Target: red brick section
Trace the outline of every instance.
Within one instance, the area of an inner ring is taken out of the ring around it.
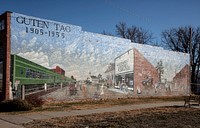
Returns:
[[[61,68],[58,66],[57,65],[55,69],[50,69],[53,71],[59,74],[64,75],[65,75],[65,71]]]
[[[188,86],[189,88],[190,84],[190,66],[189,65],[185,65],[181,70],[179,73],[177,73],[173,79],[173,82],[177,85],[184,86]],[[187,87],[186,89],[188,89]]]
[[[5,21],[5,29],[0,33],[1,35],[1,39],[0,39],[2,44],[0,45],[3,45],[4,52],[3,69],[3,82],[2,93],[0,98],[1,98],[0,100],[7,100],[9,99],[10,79],[10,12],[7,12],[3,14],[0,17],[0,19]]]
[[[7,12],[6,14],[7,18],[6,27],[7,27],[6,31],[7,29],[6,36],[6,49],[5,58],[6,62],[5,60],[6,64],[5,64],[6,66],[5,68],[6,70],[5,87],[6,85],[5,89],[5,100],[8,100],[10,95],[10,68],[11,54],[10,56],[11,52],[11,47],[10,49],[11,41],[11,37],[10,32],[11,34],[10,30],[11,31],[10,27],[11,21],[11,13]]]
[[[155,67],[149,62],[148,61],[138,50],[134,48],[133,51],[134,49],[134,92],[137,93],[137,91],[138,87],[141,91],[145,89],[144,88],[142,82],[142,81],[146,79],[147,76],[151,76],[149,77],[153,78],[153,83],[152,88],[154,84],[159,82],[159,75]]]

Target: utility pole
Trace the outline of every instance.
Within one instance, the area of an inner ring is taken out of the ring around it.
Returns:
[[[191,68],[193,64],[192,57],[193,59],[192,50],[192,28],[191,27],[189,28],[190,34],[190,64]]]
[[[193,64],[192,57],[193,59],[192,48],[192,29],[190,26],[189,30],[190,34],[190,43],[189,41],[190,45],[189,43],[190,47],[189,45],[190,51],[190,81],[191,91],[194,92],[195,90],[193,89],[195,89],[192,84],[192,81],[193,77],[191,76],[193,76],[192,72],[193,74],[192,69]]]

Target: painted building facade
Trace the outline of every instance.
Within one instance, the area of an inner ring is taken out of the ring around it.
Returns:
[[[158,95],[165,95],[165,91],[159,91],[160,88],[165,88],[160,90],[167,90],[165,86],[170,86],[170,91],[177,91],[176,95],[183,94],[188,94],[190,90],[189,87],[189,54],[178,53],[167,51],[162,48],[132,43],[131,40],[84,31],[80,26],[34,17],[12,12],[6,12],[0,16],[0,53],[0,91],[2,99],[9,99],[10,81],[10,67],[10,55],[15,54],[47,68],[51,69],[58,66],[64,70],[62,73],[69,77],[73,76],[78,80],[86,80],[89,72],[95,75],[101,74],[102,78],[106,78],[106,74],[107,66],[111,63],[115,63],[115,77],[112,78],[112,83],[116,84],[125,83],[131,92],[125,94],[135,95],[140,94],[151,95],[156,93]],[[108,92],[107,95],[111,94],[116,97],[119,95],[113,95],[120,92],[114,88],[109,88],[111,89],[103,92]],[[99,87],[97,90],[86,89],[91,96],[98,91]],[[174,95],[176,93],[167,93],[170,95]],[[103,85],[101,89],[105,89]],[[113,76],[113,71],[111,73]]]
[[[163,48],[148,46],[144,46],[140,47],[140,45],[135,45],[134,49],[129,50],[120,56],[115,59],[115,66],[116,64],[115,70],[116,82],[117,84],[124,83],[129,87],[134,89],[134,93],[146,95],[184,95],[190,93],[190,89],[189,82],[190,84],[189,59],[189,55],[184,53],[174,52],[162,49]]]
[[[50,69],[53,71],[59,74],[64,75],[65,75],[65,71],[61,68],[58,66],[54,67],[56,68]]]

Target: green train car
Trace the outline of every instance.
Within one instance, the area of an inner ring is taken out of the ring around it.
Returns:
[[[47,86],[54,85],[58,85],[62,83],[62,84],[66,84],[69,82],[73,82],[73,80],[63,75],[57,73],[51,70],[33,62],[21,57],[17,55],[11,55],[11,77],[10,75],[11,80],[11,84],[13,89],[18,90],[21,88],[21,85],[25,85],[25,88],[33,88],[36,86],[42,86],[45,84],[49,85]]]

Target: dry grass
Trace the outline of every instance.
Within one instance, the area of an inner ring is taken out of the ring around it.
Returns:
[[[162,128],[200,128],[200,113],[199,109],[182,107],[162,107],[158,108],[154,108],[134,110],[128,111],[114,112],[110,112],[98,114],[93,114],[85,116],[78,116],[64,117],[42,120],[37,120],[24,125],[24,127],[29,128],[87,128]],[[132,98],[110,99],[100,100],[96,101],[92,100],[87,100],[76,102],[51,103],[46,105],[41,111],[48,110],[54,110],[52,111],[61,110],[68,110],[87,109],[105,107],[116,105],[139,104],[146,103],[172,101],[183,101],[183,97],[157,97],[155,98],[152,97],[148,98]]]
[[[73,101],[59,102],[53,102],[47,103],[41,107],[34,109],[34,111],[60,111],[77,110],[81,110],[86,109],[106,107],[120,105],[136,104],[149,103],[161,102],[170,101],[183,101],[183,97],[146,97],[136,98],[132,98],[128,97],[130,98],[124,98],[110,99],[106,99],[94,100],[90,99],[77,101]]]
[[[163,108],[158,108],[144,109],[128,111],[118,112],[114,112],[98,114],[93,114],[85,116],[64,117],[60,118],[56,118],[45,120],[40,120],[29,123],[24,125],[24,127],[29,128],[55,128],[53,127],[60,128],[108,128],[106,127],[113,128],[166,128],[196,128],[200,127],[200,113],[199,109],[192,108],[178,107],[161,107]]]

